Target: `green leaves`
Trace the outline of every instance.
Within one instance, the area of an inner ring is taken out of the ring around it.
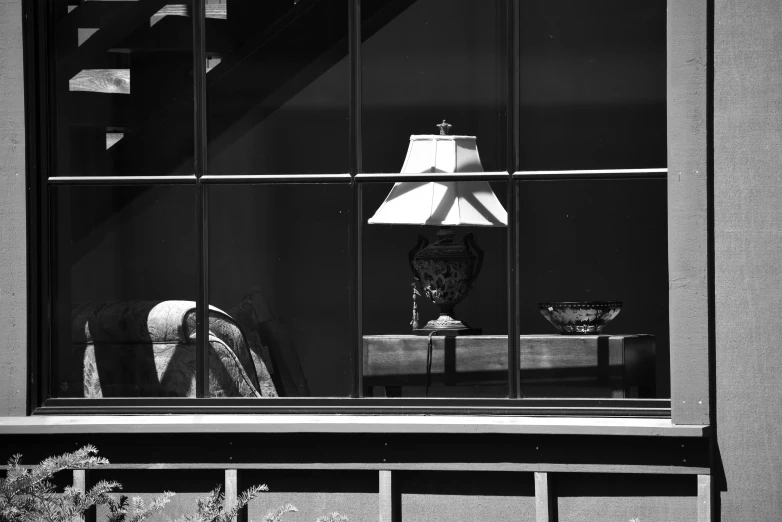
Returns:
[[[216,487],[207,497],[198,498],[196,513],[178,518],[175,522],[231,522],[238,513],[244,507],[261,492],[268,491],[267,485],[257,485],[248,489],[238,496],[237,500],[234,506],[227,510],[225,508],[225,499],[220,486]]]
[[[317,519],[316,522],[348,522],[348,517],[337,512],[332,512]]]
[[[107,503],[109,511],[106,522],[141,522],[161,511],[175,494],[172,492],[164,492],[164,494],[154,498],[148,506],[144,503],[143,499],[139,497],[134,497],[130,503],[127,496],[123,495],[119,497],[110,497]]]
[[[9,468],[4,479],[0,479],[0,522],[68,522],[80,520],[83,513],[94,505],[105,504],[108,500],[110,491],[121,486],[115,482],[101,481],[85,493],[73,487],[67,487],[63,493],[56,493],[55,488],[51,481],[56,473],[68,469],[84,469],[108,464],[108,460],[97,456],[97,450],[90,444],[76,451],[47,459],[30,469],[24,468],[21,463],[21,455],[15,455],[8,460]]]
[[[279,522],[284,514],[290,512],[296,512],[299,510],[291,504],[285,504],[270,512],[264,517],[263,522]]]

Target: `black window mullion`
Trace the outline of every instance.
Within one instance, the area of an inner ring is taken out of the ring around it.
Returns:
[[[520,365],[520,324],[518,312],[519,243],[517,221],[518,196],[516,183],[513,179],[513,173],[518,169],[519,139],[519,63],[520,59],[519,38],[519,24],[516,19],[519,13],[518,0],[507,0],[506,11],[507,57],[508,62],[507,73],[507,136],[506,140],[508,181],[507,200],[508,225],[507,230],[508,314],[508,389],[509,399],[521,398]]]
[[[207,143],[206,128],[206,63],[205,40],[205,0],[193,0],[192,16],[193,24],[194,124],[194,168],[196,179],[196,209],[195,214],[198,243],[198,252],[197,267],[198,281],[196,315],[196,398],[209,397],[209,370],[208,343],[209,335],[208,312],[208,248],[207,205],[205,187],[199,180],[206,172],[206,147]]]
[[[28,315],[30,322],[28,329],[28,413],[52,396],[51,369],[51,272],[49,234],[51,229],[50,218],[50,199],[47,179],[50,174],[50,132],[52,128],[50,110],[53,106],[54,90],[50,88],[53,66],[50,43],[52,30],[51,17],[52,6],[27,1],[25,16],[25,43],[32,52],[36,59],[25,61],[25,97],[27,153],[28,180],[27,205],[28,227],[28,293],[31,297]]]
[[[350,275],[349,320],[352,342],[351,350],[353,363],[352,381],[353,385],[352,397],[363,397],[363,343],[361,309],[362,261],[361,257],[362,193],[356,175],[362,172],[361,117],[362,110],[361,93],[361,0],[347,0],[349,4],[349,43],[350,81],[349,134],[350,173],[351,177],[350,211],[352,215],[349,232],[349,256],[351,263]]]

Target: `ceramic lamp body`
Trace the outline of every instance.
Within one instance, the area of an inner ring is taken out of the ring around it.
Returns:
[[[447,330],[451,331],[469,330],[468,326],[455,318],[454,307],[466,297],[481,269],[483,257],[483,252],[476,245],[471,234],[467,234],[461,244],[454,242],[451,230],[444,227],[440,233],[443,238],[427,246],[425,238],[420,238],[418,246],[410,254],[410,261],[415,276],[420,282],[424,294],[440,308],[440,316],[435,320],[430,321],[422,330]]]

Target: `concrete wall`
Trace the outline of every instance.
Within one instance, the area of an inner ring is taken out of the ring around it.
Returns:
[[[715,0],[715,57],[714,122],[716,329],[716,419],[719,447],[725,471],[727,490],[721,493],[723,520],[779,520],[782,514],[782,390],[779,383],[782,372],[782,225],[782,81],[782,6],[778,0]]]
[[[22,29],[21,0],[0,0],[0,188],[0,268],[0,360],[0,416],[24,416],[26,409],[26,389],[25,385],[27,350],[26,310],[26,265],[25,164]]]

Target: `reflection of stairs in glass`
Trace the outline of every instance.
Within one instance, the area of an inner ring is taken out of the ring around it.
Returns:
[[[113,94],[130,94],[130,69],[85,69],[69,80],[69,91],[91,92]]]
[[[57,41],[65,42],[58,57],[58,78],[89,80],[79,76],[83,71],[98,69],[129,69],[130,96],[121,96],[101,90],[68,92],[67,115],[62,119],[83,130],[69,133],[71,139],[87,139],[70,153],[75,173],[90,175],[192,175],[193,139],[192,26],[188,5],[167,5],[165,0],[84,0],[57,23]],[[254,127],[325,72],[347,56],[347,16],[334,17],[332,3],[326,0],[301,0],[297,3],[226,0],[227,4],[207,4],[206,45],[209,71],[207,77],[209,153],[218,152]],[[366,40],[416,0],[379,0],[368,7],[362,31]],[[105,159],[86,161],[72,157],[96,147],[100,141]],[[123,138],[107,150],[105,134],[122,132]],[[97,29],[87,37],[78,35],[80,29]]]
[[[178,5],[167,5],[155,14],[150,21],[150,25],[154,25],[166,16],[191,16],[192,6],[184,4],[180,4]],[[227,5],[222,3],[218,4],[210,3],[205,4],[205,19],[227,19]]]
[[[58,150],[60,168],[76,175],[109,175],[118,173],[110,152],[123,140],[117,140],[117,135],[127,138],[180,93],[192,92],[192,20],[174,6],[166,5],[164,0],[109,1],[101,0],[86,0],[68,6],[67,14],[60,11],[55,31],[58,44],[57,71],[58,96],[67,102],[58,102],[59,119]],[[192,110],[181,117],[192,123]],[[152,25],[153,16],[158,16],[159,23]]]

